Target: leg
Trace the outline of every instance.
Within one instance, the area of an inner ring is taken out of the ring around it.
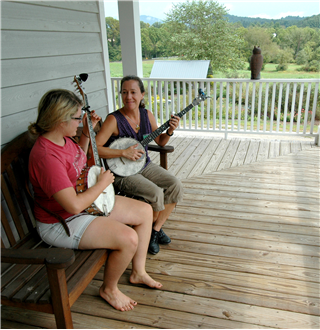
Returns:
[[[160,230],[162,226],[168,218],[176,205],[176,203],[172,203],[170,204],[165,204],[165,209],[159,212],[153,212],[153,222],[154,220],[153,228],[154,230],[159,231]]]
[[[136,234],[133,229],[115,220],[104,217],[97,217],[88,227],[82,237],[79,246],[80,249],[93,249],[102,248],[111,250],[105,265],[103,284],[100,289],[100,296],[104,299],[117,310],[124,311],[132,310],[137,303],[122,293],[118,288],[118,281],[130,262],[136,251],[138,243],[138,239]]]
[[[124,222],[129,225],[131,225],[137,234],[139,243],[135,254],[132,260],[132,273],[130,277],[130,282],[137,284],[144,284],[154,288],[161,288],[162,284],[153,280],[146,272],[145,269],[146,258],[150,237],[152,225],[152,209],[150,205],[133,199],[129,199],[121,196],[116,196],[116,206],[118,207],[113,210],[114,216],[118,217],[120,222]],[[126,218],[120,217],[120,214],[125,207],[127,210]]]

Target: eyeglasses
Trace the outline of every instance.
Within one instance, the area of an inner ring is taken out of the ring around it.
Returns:
[[[81,122],[85,113],[82,109],[82,112],[80,117],[71,117],[71,119],[76,120]]]
[[[83,117],[83,116],[79,117],[71,117],[71,119],[78,120],[78,121],[82,121]]]

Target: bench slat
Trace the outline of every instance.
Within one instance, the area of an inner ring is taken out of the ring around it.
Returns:
[[[15,245],[17,242],[12,231],[11,227],[10,227],[8,219],[4,211],[3,207],[1,207],[1,220],[3,228],[5,232],[6,236],[9,241],[9,242],[11,245]],[[3,243],[3,236],[1,239]],[[5,246],[4,242],[3,245]]]
[[[1,175],[1,188],[3,196],[6,202],[9,209],[19,235],[22,239],[25,235],[22,226],[19,220],[17,206],[18,204],[14,202],[12,198],[11,199],[12,194],[10,194],[8,186],[6,181],[4,175]],[[11,240],[9,240],[12,245],[14,245],[15,241],[14,244],[11,243]]]
[[[28,213],[28,211],[25,204],[24,204],[20,189],[19,190],[19,185],[16,179],[16,177],[11,166],[7,168],[7,172],[11,185],[13,191],[16,197],[18,204],[23,216],[24,221],[25,221],[27,226],[29,230],[32,230],[33,228],[33,224]]]

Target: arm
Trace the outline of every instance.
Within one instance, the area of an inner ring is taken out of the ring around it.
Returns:
[[[178,126],[179,125],[180,117],[171,115],[171,118],[169,122],[170,127],[167,130],[169,134],[174,134],[173,133],[173,132]],[[158,145],[162,147],[165,146],[168,142],[170,138],[171,137],[167,134],[166,133],[162,133],[162,134],[158,136],[155,140],[155,141]],[[158,127],[154,115],[148,109],[148,116],[151,124],[152,132],[156,130]]]
[[[106,187],[114,181],[114,176],[109,170],[105,171],[102,167],[101,172],[99,176],[96,184],[85,191],[79,194],[78,195],[73,187],[69,187],[61,190],[54,194],[53,197],[66,211],[72,214],[77,214],[81,212],[94,202]]]

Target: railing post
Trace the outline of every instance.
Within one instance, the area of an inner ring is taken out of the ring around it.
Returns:
[[[316,136],[315,137],[315,145],[320,146],[320,124],[318,127],[318,131]]]

